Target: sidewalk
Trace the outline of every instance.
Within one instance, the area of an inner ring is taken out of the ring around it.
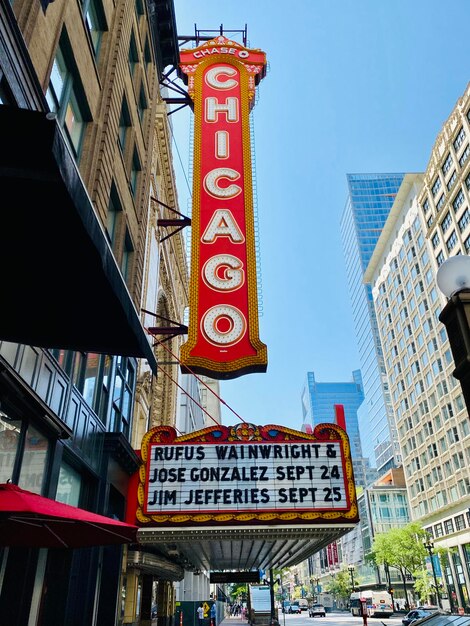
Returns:
[[[240,616],[227,616],[220,622],[219,626],[248,626],[248,623],[246,619],[244,619]]]

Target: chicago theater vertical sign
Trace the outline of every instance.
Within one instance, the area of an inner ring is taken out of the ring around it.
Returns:
[[[255,87],[266,73],[266,60],[264,51],[250,49],[220,36],[194,49],[180,51],[180,70],[187,81],[189,94],[194,102],[193,198],[189,329],[187,342],[181,347],[181,361],[184,368],[215,378],[228,379],[252,372],[265,372],[267,367],[267,347],[259,339],[257,288],[249,114],[254,103]]]

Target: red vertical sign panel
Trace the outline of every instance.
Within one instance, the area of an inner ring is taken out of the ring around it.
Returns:
[[[246,373],[267,371],[267,348],[259,339],[258,313],[249,117],[255,86],[264,75],[266,62],[264,53],[258,50],[250,50],[221,36],[194,49],[181,52],[181,72],[187,77],[189,94],[194,101],[194,146],[191,269],[190,292],[190,318],[188,340],[181,348],[181,360],[184,368],[216,378],[234,378]]]

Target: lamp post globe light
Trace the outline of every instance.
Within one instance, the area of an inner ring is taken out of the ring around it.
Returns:
[[[434,553],[434,544],[430,536],[423,540],[423,546],[428,552],[430,558],[434,583],[435,590],[435,594],[437,598],[437,602],[440,609],[442,609],[442,604],[439,587],[437,579],[434,561],[433,555]]]
[[[445,325],[455,365],[453,376],[460,381],[468,412],[470,408],[470,257],[466,255],[459,255],[448,259],[438,268],[436,279],[439,289],[447,298],[447,302],[439,316],[439,320]]]

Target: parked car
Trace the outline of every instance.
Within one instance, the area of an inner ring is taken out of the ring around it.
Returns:
[[[301,609],[299,604],[297,603],[292,603],[288,612],[291,613],[301,614]]]
[[[419,606],[418,608],[410,610],[407,615],[402,619],[403,626],[409,626],[415,622],[434,613],[438,612],[438,607],[428,607],[424,608]]]
[[[309,617],[314,617],[316,616],[325,617],[326,613],[325,608],[323,605],[319,604],[314,604],[309,607]]]

